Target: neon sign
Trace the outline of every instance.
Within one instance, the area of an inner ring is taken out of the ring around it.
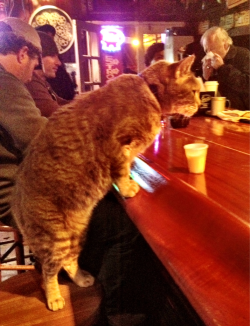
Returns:
[[[122,31],[118,28],[114,26],[104,26],[101,31],[101,38],[102,50],[110,52],[114,52],[119,51],[121,50],[121,46],[124,42],[125,41],[125,37]]]

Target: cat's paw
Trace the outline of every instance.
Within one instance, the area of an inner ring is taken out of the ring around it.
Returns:
[[[129,183],[125,185],[127,186],[125,187],[121,187],[121,186],[119,187],[120,193],[123,197],[134,197],[138,192],[140,188],[140,186],[133,180],[129,180]]]
[[[53,311],[57,311],[63,309],[64,305],[65,307],[65,302],[64,298],[60,296],[61,297],[53,298],[48,298],[47,301],[48,308]]]
[[[92,275],[85,271],[78,269],[78,270],[74,278],[73,279],[74,283],[81,287],[88,287],[93,285],[95,280],[95,279]]]

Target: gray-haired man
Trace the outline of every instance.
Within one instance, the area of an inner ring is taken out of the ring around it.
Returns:
[[[230,100],[232,108],[240,110],[249,110],[249,87],[250,67],[249,63],[250,57],[250,53],[249,49],[232,45],[233,41],[227,32],[227,31],[220,27],[214,26],[207,30],[201,37],[201,43],[207,55],[203,58],[203,76],[205,80],[217,80],[219,83],[219,91],[221,95],[226,97]]]

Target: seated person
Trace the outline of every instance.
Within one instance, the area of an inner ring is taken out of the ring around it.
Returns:
[[[41,46],[40,39],[36,31],[30,26],[19,19],[10,17],[0,22],[0,219],[3,224],[15,227],[16,225],[11,212],[11,203],[12,193],[15,181],[15,176],[19,165],[22,161],[29,145],[32,140],[39,131],[47,122],[46,118],[42,117],[40,111],[36,106],[29,92],[24,84],[30,80],[35,66],[38,65],[41,51]]]
[[[66,99],[67,100],[72,100],[75,96],[75,90],[77,87],[76,82],[75,84],[75,79],[71,78],[68,72],[67,71],[62,59],[62,57],[59,53],[59,58],[61,62],[61,65],[59,66],[55,77],[47,77],[47,80],[56,94],[62,98]],[[43,32],[47,34],[54,40],[56,35],[56,31],[54,27],[52,25],[46,24],[41,26],[36,27],[36,30],[39,31]]]
[[[249,63],[250,55],[249,49],[241,47],[234,46],[231,38],[223,28],[214,26],[207,30],[202,36],[201,43],[205,51],[210,57],[205,56],[203,62],[203,76],[205,80],[217,80],[219,84],[218,90],[221,96],[223,96],[230,100],[232,109],[245,110],[249,110],[249,87],[250,67]]]
[[[164,43],[155,43],[150,46],[149,46],[147,50],[144,58],[145,66],[147,67],[156,62],[164,59],[164,47],[165,47]]]
[[[61,63],[58,57],[58,50],[56,45],[52,38],[47,34],[43,32],[38,32],[41,41],[42,49],[42,59],[39,65],[35,69],[33,73],[32,80],[27,83],[26,85],[34,100],[37,106],[40,110],[43,116],[48,117],[60,106],[70,102],[58,96],[53,90],[50,85],[45,78],[55,78],[57,70]],[[53,99],[53,101],[50,100]]]

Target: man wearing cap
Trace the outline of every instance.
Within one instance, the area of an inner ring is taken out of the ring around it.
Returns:
[[[14,184],[14,177],[18,167],[24,156],[28,146],[31,141],[37,133],[46,123],[46,118],[41,117],[41,114],[24,84],[31,79],[34,68],[37,64],[41,51],[41,46],[40,39],[37,33],[31,26],[19,19],[11,17],[0,22],[0,221],[7,225],[15,226],[10,207],[11,195]]]
[[[43,32],[38,31],[39,36],[41,41],[42,49],[42,59],[39,65],[35,69],[33,73],[32,80],[26,84],[26,85],[32,96],[37,106],[40,110],[42,115],[48,117],[60,106],[61,106],[70,102],[58,96],[53,90],[50,85],[46,80],[46,78],[55,78],[58,68],[61,64],[58,55],[58,50],[56,44],[52,38],[47,34]]]
[[[55,78],[46,78],[52,88],[56,93],[59,96],[64,99],[69,100],[73,100],[76,94],[75,89],[76,91],[77,85],[74,76],[71,77],[69,73],[68,73],[65,65],[62,60],[62,55],[58,54],[59,58],[62,64],[58,68]],[[38,31],[43,32],[47,34],[54,40],[55,40],[56,33],[56,29],[52,25],[48,24],[43,24],[45,25],[40,25],[35,28]]]

